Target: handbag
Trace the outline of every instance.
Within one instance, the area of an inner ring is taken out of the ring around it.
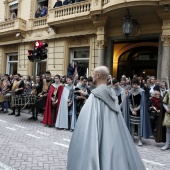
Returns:
[[[159,116],[159,113],[158,113],[156,108],[153,106],[152,107],[151,106],[149,110],[150,112],[150,116],[156,117]]]
[[[167,126],[170,127],[170,114],[166,112],[165,111],[164,121],[163,122],[163,126]]]

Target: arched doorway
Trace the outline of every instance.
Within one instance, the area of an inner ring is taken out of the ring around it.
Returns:
[[[158,53],[158,49],[157,47],[149,46],[143,46],[141,47],[136,47],[125,52],[119,56],[117,77],[120,79],[120,78],[123,74],[127,76],[127,77],[131,77],[135,74],[144,78],[149,75],[156,76],[157,72],[157,67]]]

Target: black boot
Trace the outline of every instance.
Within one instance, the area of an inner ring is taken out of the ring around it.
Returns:
[[[38,110],[36,108],[36,114],[34,118],[35,121],[38,120]]]
[[[7,115],[15,115],[15,107],[13,107],[13,112]]]
[[[29,120],[34,120],[35,116],[35,110],[33,106],[31,110],[32,110],[32,115],[29,119],[28,117]]]
[[[14,116],[16,116],[16,117],[20,116],[20,107],[18,107],[18,114]]]

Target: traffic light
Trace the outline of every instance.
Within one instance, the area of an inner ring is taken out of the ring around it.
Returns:
[[[38,61],[42,60],[47,59],[47,54],[48,50],[45,48],[48,47],[48,44],[44,42],[40,41],[36,41],[34,44],[34,50],[28,50],[29,55],[28,58],[31,62],[34,62],[34,60]]]
[[[28,50],[28,59],[31,61],[29,62],[34,62],[33,50]]]

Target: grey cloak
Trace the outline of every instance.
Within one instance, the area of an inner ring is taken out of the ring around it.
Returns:
[[[121,95],[121,100],[122,102],[120,104],[120,108],[122,112],[123,116],[124,117],[125,117],[124,113],[126,112],[126,99],[127,101],[126,97],[126,93],[124,89],[120,86],[118,88],[114,88],[113,86],[113,89],[117,97],[120,95]]]
[[[100,85],[94,90],[92,92],[82,109],[73,134],[70,144],[68,154],[68,159],[67,170],[146,170],[141,159],[133,142],[129,132],[121,114],[119,105],[118,104],[117,98],[112,88],[105,85]]]
[[[55,127],[63,129],[68,129],[68,113],[69,115],[68,110],[68,100],[69,92],[70,92],[65,86],[62,93],[59,109],[58,112],[58,114],[56,122]],[[71,129],[74,129],[76,121],[76,117],[74,109],[75,108],[74,103],[73,101],[72,119],[71,122]]]

